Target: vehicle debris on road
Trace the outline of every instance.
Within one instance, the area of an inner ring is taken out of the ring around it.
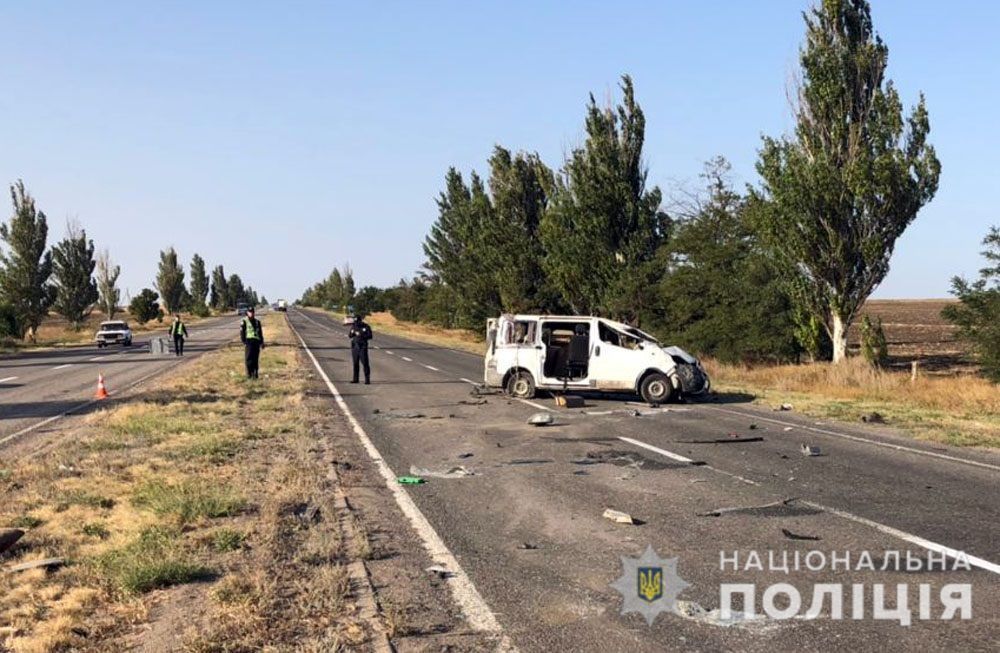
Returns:
[[[424,478],[425,477],[448,479],[455,478],[462,478],[476,475],[475,473],[463,466],[456,466],[444,471],[438,471],[411,466],[410,471],[411,476]]]
[[[435,576],[441,579],[446,579],[454,576],[454,573],[442,566],[438,565],[434,565],[425,569],[426,572]]]
[[[634,525],[636,522],[632,516],[627,513],[609,508],[604,511],[602,516],[607,519],[616,523]]]
[[[813,445],[801,444],[801,451],[804,455],[812,457],[821,456],[821,450],[819,446]]]
[[[64,558],[54,557],[25,562],[18,564],[6,567],[6,571],[12,573],[20,572],[38,568],[42,568],[49,569],[61,567],[65,564]]]
[[[410,485],[422,484],[426,482],[424,478],[412,476],[402,476],[397,478],[397,481],[399,484]]]
[[[552,425],[555,420],[552,414],[545,412],[540,412],[532,415],[528,420],[528,424],[535,426],[545,426]]]
[[[806,541],[820,541],[822,538],[818,536],[808,535],[803,535],[794,533],[785,528],[781,528],[781,532],[786,538],[791,540]]]
[[[876,424],[885,424],[886,420],[884,416],[877,412],[872,412],[861,416],[861,420],[863,423]]]
[[[789,403],[782,403],[774,410],[785,412],[793,410],[793,405]]]

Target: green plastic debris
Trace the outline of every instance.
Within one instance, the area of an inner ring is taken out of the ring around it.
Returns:
[[[397,482],[401,484],[421,484],[425,483],[425,479],[415,476],[402,476],[397,478]]]

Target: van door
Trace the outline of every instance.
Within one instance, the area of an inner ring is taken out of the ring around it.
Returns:
[[[650,355],[642,349],[642,344],[639,339],[620,330],[605,320],[597,320],[597,332],[591,358],[590,368],[591,378],[597,388],[603,390],[634,390],[636,379],[644,369]]]
[[[570,319],[554,319],[541,322],[540,346],[544,356],[541,371],[542,384],[550,388],[588,388],[592,386],[589,365],[591,358],[592,344],[593,320],[585,318],[576,320]]]
[[[538,320],[533,318],[502,316],[499,320],[488,320],[488,350],[486,356],[486,384],[493,387],[501,387],[509,371],[519,369],[528,370],[537,385],[544,361],[544,348],[540,346],[538,338]]]

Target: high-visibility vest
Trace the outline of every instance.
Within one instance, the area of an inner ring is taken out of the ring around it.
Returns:
[[[245,335],[246,339],[251,340],[261,340],[260,335],[255,326],[255,321],[245,317],[243,321],[245,326]]]
[[[184,324],[180,321],[176,321],[178,322],[173,323],[171,330],[171,335],[176,336],[182,335],[184,328]]]

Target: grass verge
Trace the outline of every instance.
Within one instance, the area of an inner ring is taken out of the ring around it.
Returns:
[[[207,650],[335,650],[349,642],[362,643],[368,635],[351,605],[344,563],[352,559],[353,547],[341,541],[323,446],[313,429],[320,419],[304,401],[309,381],[283,313],[263,317],[270,344],[261,357],[261,380],[249,382],[243,375],[242,349],[236,346],[209,353],[172,371],[143,392],[124,398],[67,426],[43,456],[4,461],[0,482],[0,527],[19,527],[28,531],[12,549],[0,555],[0,567],[50,557],[63,558],[63,567],[0,574],[0,650],[22,653],[70,650],[120,650],[124,648]],[[315,506],[316,519],[303,519],[303,506]]]

